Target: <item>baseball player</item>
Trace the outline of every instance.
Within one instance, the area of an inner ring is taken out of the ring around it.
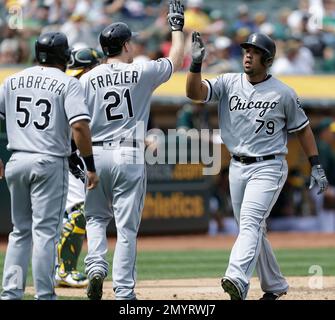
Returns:
[[[314,137],[307,118],[294,90],[269,74],[268,69],[272,64],[276,50],[275,42],[265,34],[257,33],[251,34],[246,42],[241,44],[243,51],[243,63],[244,73],[233,73],[221,75],[214,79],[201,81],[201,64],[205,53],[205,49],[199,33],[192,33],[192,63],[187,78],[187,96],[192,99],[204,101],[218,101],[219,121],[222,138],[232,157],[229,169],[230,189],[234,215],[239,227],[239,234],[231,252],[229,264],[221,283],[223,288],[233,301],[247,298],[249,281],[256,267],[264,294],[262,299],[275,300],[287,292],[289,286],[281,273],[272,249],[266,237],[266,220],[283,186],[287,176],[287,163],[285,159],[287,152],[287,133],[295,132],[311,164],[311,188],[316,182],[320,189],[319,193],[324,191],[328,184],[324,171],[321,166]]]
[[[169,80],[171,74],[182,66],[184,42],[183,30],[184,20],[183,7],[179,0],[171,0],[169,7],[168,21],[172,30],[172,45],[169,57],[153,61],[138,63],[133,63],[132,34],[127,25],[119,22],[111,24],[100,33],[100,43],[104,53],[107,57],[107,63],[98,66],[81,77],[80,82],[82,83],[92,119],[91,124],[93,151],[96,161],[97,172],[102,178],[98,188],[86,195],[85,212],[87,223],[88,253],[85,259],[86,270],[89,280],[87,295],[90,300],[98,300],[102,298],[103,281],[108,272],[108,263],[106,257],[108,246],[106,235],[107,226],[114,215],[117,232],[117,240],[113,262],[113,288],[117,300],[132,300],[137,299],[134,290],[136,279],[136,242],[146,190],[146,175],[144,162],[136,161],[144,157],[144,136],[136,135],[137,129],[142,126],[146,129],[150,108],[150,99],[153,92],[159,85]]]
[[[4,268],[1,299],[22,299],[25,290],[26,278],[30,258],[32,254],[32,268],[36,299],[47,300],[56,298],[54,287],[56,247],[60,234],[68,186],[68,163],[67,158],[70,154],[71,129],[76,143],[87,167],[87,190],[95,188],[98,182],[92,153],[91,136],[88,123],[90,119],[82,88],[78,80],[64,73],[70,54],[66,35],[56,32],[44,33],[36,40],[35,51],[39,65],[28,68],[7,78],[0,88],[0,116],[6,119],[8,142],[7,148],[14,152],[6,166],[5,174],[11,197],[11,211],[13,230],[9,236]]]
[[[85,195],[84,172],[84,165],[78,154],[77,147],[72,139],[71,144],[72,150],[69,159],[69,185],[63,221],[63,227],[61,237],[57,247],[58,257],[58,264],[55,276],[55,279],[58,286],[77,287],[86,287],[88,283],[87,276],[77,270],[78,259],[81,251],[86,232],[85,228],[86,222],[83,212]],[[99,59],[103,57],[101,53],[91,48],[82,48],[77,50],[72,50],[70,60],[67,66],[66,74],[77,78],[78,79],[84,74],[100,63]]]

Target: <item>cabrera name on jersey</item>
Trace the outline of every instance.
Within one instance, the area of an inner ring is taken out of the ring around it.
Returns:
[[[87,106],[85,102],[83,90],[78,80],[67,75],[57,68],[49,67],[35,66],[24,70],[7,78],[4,83],[0,88],[0,117],[6,119],[6,124],[8,136],[8,144],[7,149],[15,151],[23,151],[41,153],[57,156],[68,156],[71,151],[70,141],[71,135],[71,130],[70,125],[79,120],[90,120]]]
[[[221,75],[214,79],[204,81],[208,88],[208,95],[206,101],[218,101],[218,107],[219,121],[222,139],[231,154],[257,157],[276,154],[281,155],[287,154],[287,132],[291,133],[299,130],[307,126],[309,122],[294,90],[289,87],[277,79],[271,76],[264,81],[257,84],[253,85],[248,81],[244,73],[233,73],[229,74]]]
[[[94,68],[82,76],[80,80],[85,92],[85,96],[91,117],[91,121],[90,125],[93,142],[101,142],[111,140],[118,140],[122,138],[133,139],[143,141],[146,128],[149,116],[151,97],[154,90],[161,84],[169,79],[173,71],[172,62],[167,58],[160,59],[141,63],[122,63],[102,64]]]

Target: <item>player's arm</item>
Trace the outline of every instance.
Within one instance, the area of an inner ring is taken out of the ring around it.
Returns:
[[[192,61],[190,69],[187,75],[186,89],[186,93],[187,97],[194,100],[203,101],[207,100],[208,92],[208,87],[202,82],[201,69],[202,63],[205,53],[205,48],[202,40],[198,32],[192,32]]]
[[[84,161],[87,169],[88,182],[87,189],[91,189],[95,188],[99,180],[96,174],[95,166],[94,161],[92,149],[91,134],[87,120],[80,120],[75,122],[71,125],[73,137],[76,145],[77,146]]]
[[[2,161],[0,157],[0,179],[2,179],[4,175],[4,166]]]
[[[172,45],[169,54],[169,58],[172,62],[174,71],[178,70],[182,67],[183,63],[184,55],[184,36],[183,32],[184,20],[184,7],[179,0],[170,0],[169,5],[168,21],[172,31]]]
[[[95,168],[93,155],[90,129],[88,123],[90,119],[89,111],[85,102],[84,91],[79,81],[75,78],[71,78],[68,87],[67,93],[65,96],[64,108],[72,130],[72,135],[75,143],[78,148],[87,168],[87,178],[88,176],[87,189],[93,189],[97,184],[99,179],[95,172]]]
[[[314,135],[310,126],[311,125],[306,125],[303,129],[299,130],[296,134],[303,149],[305,153],[308,158],[312,168],[311,176],[310,189],[317,183],[320,189],[318,193],[319,194],[325,191],[328,186],[328,182],[324,170],[321,165],[319,158],[319,154],[315,140]]]
[[[307,157],[309,158],[313,156],[318,156],[318,151],[313,132],[312,131],[310,125],[306,125],[303,129],[299,130],[296,134],[303,149]]]

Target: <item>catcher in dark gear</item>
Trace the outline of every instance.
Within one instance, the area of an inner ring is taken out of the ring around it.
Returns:
[[[86,231],[86,222],[84,214],[85,182],[84,164],[77,152],[77,148],[73,140],[72,143],[72,153],[69,159],[69,166],[70,170],[69,177],[69,189],[67,198],[66,209],[63,221],[63,229],[57,250],[58,254],[58,265],[55,278],[58,286],[79,287],[86,287],[88,283],[86,275],[77,270],[78,259],[81,251]],[[66,74],[73,76],[79,79],[81,75],[98,65],[103,57],[103,54],[91,48],[82,48],[84,49],[73,50],[67,66]]]

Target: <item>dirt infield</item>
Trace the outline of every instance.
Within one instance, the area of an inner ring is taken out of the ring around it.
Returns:
[[[136,291],[139,300],[229,300],[228,295],[224,293],[220,286],[220,279],[211,279],[192,279],[141,281],[137,282]],[[323,289],[314,289],[310,288],[309,283],[310,279],[307,277],[287,277],[290,289],[287,295],[282,297],[283,300],[329,300],[334,299],[335,283],[335,277],[323,277]],[[56,288],[57,295],[68,297],[77,297],[82,298],[86,297],[85,289]],[[253,277],[248,296],[248,300],[257,300],[263,295],[257,279]],[[105,282],[103,300],[114,300],[114,295],[111,282]],[[27,293],[34,294],[33,288],[29,287],[26,291]]]

